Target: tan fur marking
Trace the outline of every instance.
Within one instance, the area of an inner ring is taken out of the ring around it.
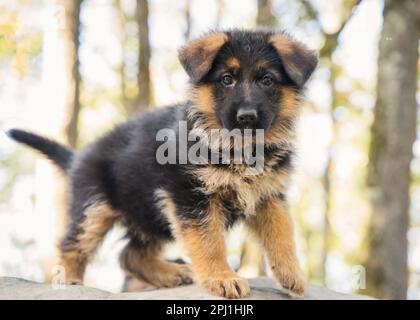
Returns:
[[[75,285],[83,285],[83,278],[87,263],[87,258],[83,257],[76,251],[64,251],[60,252],[60,265],[64,266],[65,274],[65,283]]]
[[[181,232],[184,239],[184,243],[192,258],[194,266],[193,268],[198,278],[206,277],[207,274],[227,273],[231,272],[226,260],[226,250],[223,235],[223,222],[221,218],[219,205],[214,201],[210,201],[210,206],[205,226],[188,226],[188,224],[181,225]]]
[[[258,210],[256,216],[250,217],[247,221],[248,226],[253,230],[260,239],[264,248],[265,248],[270,265],[276,278],[282,287],[301,297],[304,293],[306,284],[302,271],[300,270],[295,248],[293,224],[291,218],[286,210],[285,205],[278,199],[272,199],[266,201]]]
[[[87,263],[102,241],[108,230],[112,228],[113,225],[119,216],[106,202],[102,201],[91,205],[85,210],[85,218],[80,227],[82,231],[77,237],[77,239],[68,250],[61,250],[61,264],[64,266],[66,274],[66,283],[82,284],[83,280],[83,276]]]
[[[223,129],[219,122],[216,116],[214,108],[214,102],[213,85],[202,85],[192,90],[191,97],[193,104],[192,108],[190,108],[189,113],[190,118],[195,116],[197,112],[200,113],[195,122],[195,128],[199,128],[205,131],[208,131],[212,129]]]
[[[296,92],[291,88],[287,87],[283,87],[282,90],[282,96],[281,101],[280,112],[279,114],[281,118],[279,119],[289,118],[293,118],[297,116],[299,110],[298,109],[298,98]]]
[[[293,54],[295,49],[294,47],[294,43],[289,39],[285,36],[281,34],[276,34],[272,36],[271,37],[269,43],[273,45],[276,49],[278,51],[282,53],[280,54],[287,55],[291,55]]]
[[[238,59],[234,57],[229,58],[226,62],[226,66],[233,69],[239,69],[240,67],[240,63]]]
[[[278,79],[282,79],[283,76],[282,75],[278,70],[273,68],[269,68],[270,66],[270,62],[267,60],[264,59],[257,61],[255,67],[257,69],[264,69],[275,75]]]
[[[168,263],[163,261],[161,255],[163,244],[157,242],[153,244],[149,244],[145,247],[141,248],[128,244],[123,250],[120,256],[120,264],[123,270],[129,275],[136,278],[140,281],[144,281],[159,288],[164,287],[175,287],[180,285],[192,283],[192,276],[188,266],[174,263]]]
[[[299,111],[298,101],[299,101],[297,93],[291,88],[287,87],[282,87],[282,97],[280,102],[279,109],[277,124],[273,127],[269,129],[264,138],[265,144],[272,144],[289,143],[293,142],[294,134],[292,129],[284,125],[284,121],[288,121],[293,122],[297,116]]]
[[[269,62],[267,60],[263,59],[257,61],[255,66],[257,70],[258,69],[264,69],[268,67],[269,66]]]
[[[213,86],[209,85],[203,85],[201,86],[195,90],[195,97],[194,102],[196,103],[195,105],[199,111],[205,114],[214,113],[214,101]]]

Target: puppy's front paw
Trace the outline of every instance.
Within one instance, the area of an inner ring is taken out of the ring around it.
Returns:
[[[210,293],[214,295],[221,296],[230,299],[244,298],[249,296],[250,292],[249,284],[247,280],[238,276],[235,274],[230,274],[226,276],[219,276],[205,279],[201,282],[201,286],[205,289]]]
[[[298,266],[288,266],[284,265],[282,266],[276,266],[272,268],[275,277],[279,283],[286,293],[293,297],[303,298],[305,293],[306,287],[306,281],[305,277],[303,273]]]
[[[162,269],[155,271],[160,274],[156,274],[153,278],[152,283],[159,287],[166,287],[170,288],[179,286],[193,283],[192,274],[189,267],[186,265],[172,263],[168,263],[163,265]]]

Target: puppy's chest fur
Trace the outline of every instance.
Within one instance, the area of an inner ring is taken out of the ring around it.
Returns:
[[[277,150],[276,152],[266,155],[262,172],[254,175],[250,174],[245,165],[207,166],[195,169],[195,174],[202,184],[201,191],[215,200],[212,201],[217,201],[220,208],[224,215],[228,225],[232,224],[238,219],[254,215],[261,202],[272,197],[284,197],[289,180],[291,168],[291,159],[293,152],[289,150]]]

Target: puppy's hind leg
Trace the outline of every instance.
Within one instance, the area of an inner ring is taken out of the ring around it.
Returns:
[[[119,216],[110,206],[106,201],[97,201],[85,209],[82,218],[77,221],[73,221],[65,237],[60,246],[60,264],[64,267],[66,280],[66,284],[82,284],[85,270],[89,260],[100,244],[106,234],[113,225]]]
[[[149,240],[131,239],[123,250],[120,256],[120,264],[123,270],[129,275],[157,287],[174,287],[192,283],[192,276],[188,266],[181,264],[173,263],[169,263],[162,260],[161,254],[164,243],[161,241],[154,239]]]

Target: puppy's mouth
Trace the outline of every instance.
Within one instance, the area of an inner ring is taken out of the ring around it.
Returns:
[[[255,134],[257,130],[262,130],[265,132],[269,130],[271,126],[271,122],[270,124],[263,124],[259,123],[255,124],[244,124],[232,123],[225,121],[221,121],[222,127],[230,131],[238,131],[242,134],[252,132],[252,134]]]

